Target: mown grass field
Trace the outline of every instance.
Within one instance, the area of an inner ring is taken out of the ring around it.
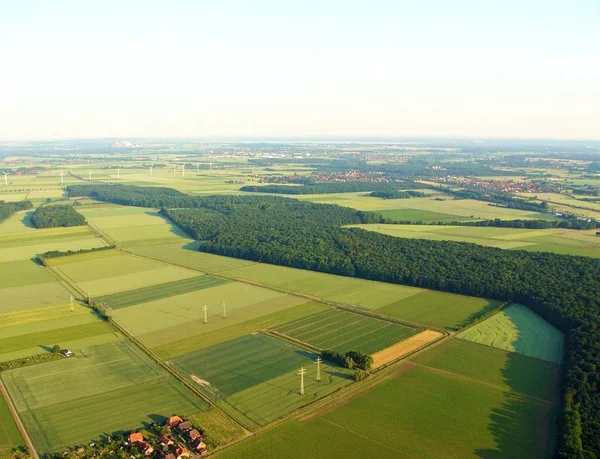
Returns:
[[[120,292],[198,276],[198,272],[133,255],[117,250],[103,251],[53,259],[49,262],[53,269],[78,286],[81,291],[91,294],[93,298]]]
[[[13,448],[23,447],[25,443],[13,419],[6,402],[0,393],[0,458],[5,459],[14,457],[12,453]]]
[[[384,210],[377,212],[387,218],[399,221],[411,221],[434,222],[441,221],[446,222],[459,221],[472,221],[476,220],[475,218],[467,217],[446,213],[442,213],[423,210],[406,208],[407,209]]]
[[[450,330],[455,330],[469,323],[476,318],[499,305],[497,301],[449,293],[433,291],[424,291],[417,294],[390,304],[375,310],[375,312],[404,320],[437,328],[442,328]]]
[[[521,249],[531,251],[544,251],[556,253],[596,257],[600,257],[600,239],[595,234],[595,230],[583,231],[554,228],[555,229],[533,230],[514,228],[472,227],[450,226],[416,225],[367,224],[353,226],[363,229],[397,237],[426,239],[442,241],[444,240],[473,243],[486,246],[507,249]]]
[[[86,442],[106,433],[143,427],[143,423],[162,419],[174,413],[186,415],[208,409],[207,405],[184,388],[133,345],[125,340],[82,349],[72,358],[2,372],[2,378],[11,394],[20,415],[35,443],[41,453],[60,450],[68,446]]]
[[[175,369],[183,376],[194,382],[204,392],[216,401],[220,407],[246,427],[252,429],[265,425],[352,382],[351,372],[344,369],[321,364],[321,382],[315,382],[316,371],[315,362],[316,355],[271,337],[260,334],[253,334],[195,352],[186,354],[170,361]],[[302,365],[307,371],[305,378],[305,396],[299,395],[300,379],[296,374]]]
[[[151,347],[158,347],[173,342],[199,335],[234,324],[292,307],[307,302],[303,299],[245,284],[233,282],[208,288],[115,310],[113,316],[117,322],[147,345]],[[223,302],[226,304],[227,318],[222,318]],[[204,323],[204,304],[207,308],[208,323]]]
[[[134,290],[131,290],[106,296],[99,297],[98,300],[110,306],[114,309],[118,309],[142,303],[170,297],[208,288],[228,283],[230,281],[206,275],[195,277],[163,284],[159,284]]]
[[[486,358],[475,360],[474,365],[484,365],[483,370],[486,375],[484,379],[464,375],[461,367],[455,372],[456,365],[468,368],[475,344],[454,347],[451,339],[416,358],[437,365],[431,367],[409,362],[404,363],[395,375],[348,399],[342,399],[303,414],[299,418],[284,423],[217,454],[218,459],[231,459],[267,456],[281,458],[346,457],[350,458],[377,457],[387,458],[406,457],[430,458],[449,457],[457,458],[552,457],[557,405],[555,397],[543,398],[538,394],[531,396],[520,391],[534,392],[543,387],[544,371],[534,365],[535,381],[531,384],[522,373],[528,367],[520,359],[532,360],[516,355],[519,362],[516,367],[502,358],[512,360],[513,355],[490,348]],[[519,374],[520,383],[513,383],[512,377],[513,371]],[[486,369],[485,363],[491,360],[493,369]],[[435,352],[435,356],[426,361],[430,352]]]
[[[517,353],[555,363],[562,363],[564,347],[564,336],[561,332],[525,306],[515,304],[458,334],[458,338]]]
[[[356,350],[371,354],[386,348],[414,334],[416,330],[412,328],[374,318],[332,308],[292,322],[276,327],[276,331],[292,338],[322,349],[331,349],[341,353],[345,353],[351,350]]]

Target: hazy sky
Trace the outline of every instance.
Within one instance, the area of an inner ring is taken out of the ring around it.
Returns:
[[[600,138],[600,0],[428,0],[362,1],[171,0],[157,1],[99,0],[0,0],[0,139],[165,136],[292,136],[315,135],[365,136],[502,136],[519,137]]]

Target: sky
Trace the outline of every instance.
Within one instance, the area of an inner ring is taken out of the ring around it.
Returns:
[[[120,137],[302,137],[306,136],[377,137],[441,136],[600,139],[600,0],[423,0],[367,1],[169,0],[162,1],[0,0],[0,140]]]

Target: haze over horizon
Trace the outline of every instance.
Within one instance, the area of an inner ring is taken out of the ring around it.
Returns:
[[[600,139],[600,37],[598,31],[600,8],[599,0],[503,2],[425,0],[421,2],[306,1],[293,6],[273,1],[247,2],[228,0],[212,4],[184,0],[174,1],[83,2],[56,0],[0,3],[0,56],[4,70],[0,75],[0,140],[27,139],[134,137],[429,137]]]

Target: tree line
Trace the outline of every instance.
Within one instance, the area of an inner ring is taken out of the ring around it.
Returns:
[[[423,197],[428,196],[426,193],[417,191],[409,190],[405,191],[394,189],[384,190],[374,191],[368,194],[369,196],[374,197],[385,199],[407,199],[417,197]]]
[[[539,252],[511,251],[459,242],[399,238],[343,226],[348,224],[376,222],[380,216],[331,205],[309,203],[273,196],[225,196],[191,197],[187,200],[174,196],[183,208],[162,209],[163,213],[200,241],[199,250],[206,252],[268,263],[380,281],[414,286],[524,304],[566,333],[562,395],[563,401],[559,424],[558,458],[590,458],[600,454],[600,298],[600,259]],[[105,189],[102,195],[106,201],[112,199]],[[159,199],[155,196],[147,199],[169,201],[167,197]],[[120,200],[127,187],[121,187]]]
[[[384,190],[391,193],[398,190],[405,189],[410,189],[427,188],[423,184],[412,182],[369,182],[351,181],[349,182],[326,182],[296,186],[292,186],[279,184],[263,185],[249,185],[241,187],[239,191],[295,195],[318,194],[324,194],[354,192],[360,192]]]
[[[507,228],[534,229],[550,229],[555,228],[579,230],[587,230],[600,228],[600,222],[574,219],[562,220],[525,220],[521,219],[511,220],[489,219],[474,221],[436,221],[426,222],[419,220],[388,220],[386,223],[412,225],[454,226],[492,227]]]
[[[50,205],[52,206],[38,207],[31,217],[32,224],[37,228],[68,227],[86,225],[86,221],[84,216],[76,211],[71,205]]]
[[[7,219],[15,213],[19,211],[32,209],[33,205],[30,201],[24,201],[10,202],[0,201],[0,222],[1,222]]]

